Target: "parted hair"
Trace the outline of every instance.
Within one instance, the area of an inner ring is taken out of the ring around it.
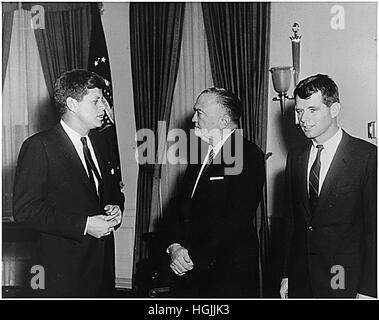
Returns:
[[[327,75],[321,74],[317,74],[306,78],[299,82],[294,91],[294,96],[297,96],[302,99],[306,99],[310,98],[310,96],[319,91],[322,95],[323,103],[329,108],[333,103],[339,102],[339,95],[338,88],[335,82]]]
[[[76,69],[64,72],[56,81],[54,87],[54,98],[59,115],[62,116],[66,112],[67,108],[66,102],[68,97],[70,97],[80,102],[87,93],[88,93],[88,89],[98,88],[101,89],[105,87],[105,82],[103,78],[97,74],[93,72],[87,70],[81,69]]]

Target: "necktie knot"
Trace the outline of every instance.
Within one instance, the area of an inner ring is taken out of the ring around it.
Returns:
[[[321,153],[324,149],[323,145],[318,145],[316,146],[317,150],[317,153],[315,163],[317,162],[320,166],[321,165],[320,163]]]
[[[319,150],[316,151],[319,153],[321,153],[322,150],[324,150],[324,146],[322,145],[318,145],[315,147]]]
[[[81,137],[80,139],[84,147],[87,147],[87,141],[86,137]]]

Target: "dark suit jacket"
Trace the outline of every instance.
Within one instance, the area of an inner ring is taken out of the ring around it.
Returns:
[[[202,174],[192,199],[191,194],[200,169],[202,165],[188,165],[183,181],[183,185],[174,214],[179,220],[175,225],[174,231],[169,243],[179,243],[188,250],[195,268],[179,279],[179,287],[186,289],[179,291],[179,295],[199,297],[203,296],[218,297],[259,296],[259,281],[258,264],[259,250],[258,239],[253,222],[257,207],[261,199],[265,173],[264,156],[261,150],[254,144],[244,139],[240,135],[233,133],[225,143],[215,158],[212,165]],[[228,150],[235,152],[236,162],[235,170],[241,164],[240,171],[236,170],[235,174],[227,173],[233,166],[225,155],[229,154]],[[236,136],[240,139],[240,148],[237,147]]]
[[[88,177],[74,146],[59,123],[52,129],[36,134],[29,138],[23,143],[18,159],[14,187],[14,216],[15,220],[39,231],[40,235],[37,245],[37,262],[45,268],[46,289],[39,292],[44,296],[73,297],[106,295],[114,286],[114,239],[113,234],[101,239],[97,239],[89,235],[83,235],[85,228],[87,217],[103,213],[104,204],[117,204],[123,210],[124,197],[120,190],[119,182],[114,180],[111,173],[111,164],[108,156],[100,153],[100,134],[96,133],[89,135],[99,164],[104,184],[104,203],[99,203],[97,195],[91,185]]]
[[[313,297],[355,297],[357,293],[376,296],[376,249],[377,177],[376,161],[377,157],[377,148],[373,145],[360,139],[354,138],[343,131],[343,136],[326,176],[321,191],[317,207],[312,216],[308,199],[307,184],[307,165],[311,144],[306,149],[294,151],[288,155],[286,171],[287,228],[288,232],[286,243],[290,245],[287,250],[284,276],[289,278],[289,297],[304,297],[304,289],[309,278]],[[345,276],[337,282],[345,289],[332,289],[331,281],[336,284],[337,276]],[[343,266],[345,274],[331,269],[335,265]]]

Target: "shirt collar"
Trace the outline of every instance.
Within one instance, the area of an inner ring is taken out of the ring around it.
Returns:
[[[215,155],[216,154],[217,154],[222,147],[225,142],[236,129],[234,129],[232,130],[225,136],[223,136],[223,139],[215,146],[213,146],[209,145],[209,152],[212,148],[213,150]],[[224,132],[226,132],[225,130]]]
[[[328,140],[322,144],[324,148],[325,151],[336,149],[336,148],[339,144],[342,138],[342,130],[340,127],[335,134]],[[313,146],[315,148],[320,144],[318,144],[312,140]]]
[[[80,142],[80,140],[83,136],[70,127],[61,119],[60,122],[61,125],[69,137],[73,142]],[[88,134],[84,136],[84,137],[88,138]]]

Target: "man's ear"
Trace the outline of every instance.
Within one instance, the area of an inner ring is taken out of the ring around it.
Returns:
[[[75,112],[78,104],[77,100],[71,97],[68,97],[66,100],[66,104],[69,111],[74,112]]]
[[[221,118],[220,121],[220,125],[221,129],[223,129],[227,128],[229,124],[231,121],[231,119],[229,115],[228,114],[224,114]]]
[[[340,111],[341,107],[340,103],[336,102],[334,103],[330,106],[330,111],[332,118],[336,118],[338,115]]]

